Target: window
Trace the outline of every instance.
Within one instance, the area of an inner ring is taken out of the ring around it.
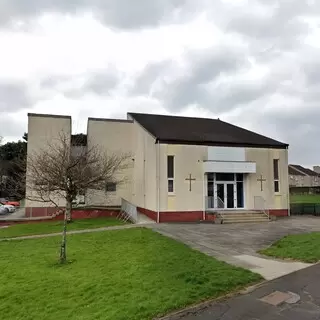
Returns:
[[[279,180],[279,159],[274,159],[273,162],[274,179],[274,192],[278,192],[280,191]]]
[[[112,182],[108,182],[106,185],[106,192],[115,192],[116,190],[116,183]]]
[[[84,189],[80,189],[78,192],[77,196],[76,197],[72,202],[74,204],[85,204],[85,193],[86,193]]]
[[[167,169],[168,187],[168,191],[169,193],[173,193],[174,191],[174,156],[170,156],[172,155],[168,156],[167,157]]]
[[[216,173],[216,181],[235,181],[235,177],[234,173]]]

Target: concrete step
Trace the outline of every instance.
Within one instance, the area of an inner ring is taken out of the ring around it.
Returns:
[[[221,221],[223,224],[226,223],[240,223],[264,222],[268,222],[271,220],[265,215],[260,215],[252,216],[246,215],[248,216],[221,216]]]
[[[269,221],[266,217],[266,219],[229,219],[227,220],[223,219],[222,222],[224,224],[242,223],[256,223],[269,222],[270,220]]]
[[[261,211],[247,210],[234,210],[230,211],[222,211],[218,212],[218,215],[222,223],[250,223],[265,222],[269,222],[270,220],[265,213]]]
[[[257,215],[264,214],[264,212],[260,211],[262,212],[255,211],[257,212],[218,212],[218,214],[223,215],[229,216],[230,215]]]
[[[234,218],[242,218],[246,219],[246,218],[250,219],[252,218],[267,217],[265,214],[236,214],[238,215],[234,214],[230,215],[228,214],[222,214],[224,215],[219,215],[222,217],[227,219]]]
[[[251,214],[262,213],[262,211],[256,210],[219,210],[221,211],[216,211],[216,213],[223,214]]]

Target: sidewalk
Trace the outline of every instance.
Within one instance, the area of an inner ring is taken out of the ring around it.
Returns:
[[[67,235],[74,234],[91,233],[96,232],[100,232],[114,230],[128,229],[132,228],[143,227],[147,225],[148,224],[129,224],[131,225],[114,226],[98,228],[88,229],[77,230],[67,231]],[[58,232],[60,233],[55,233],[45,234],[35,235],[23,236],[11,238],[0,238],[0,242],[3,241],[7,241],[22,240],[31,239],[46,238],[50,237],[61,236],[62,232]]]
[[[282,320],[307,320],[320,319],[320,288],[319,284],[320,270],[320,263],[310,267],[293,273],[278,279],[267,282],[251,292],[246,294],[241,294],[228,299],[209,303],[205,303],[196,307],[181,312],[174,315],[161,318],[161,320],[176,320],[180,319],[189,320],[259,320],[273,320],[277,319]]]

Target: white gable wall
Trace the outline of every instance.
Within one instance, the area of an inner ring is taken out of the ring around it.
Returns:
[[[157,153],[156,149],[155,138],[138,123],[134,121],[132,134],[134,155],[133,187],[133,196],[132,201],[136,206],[155,211],[157,211],[158,198],[157,193]]]
[[[132,180],[134,161],[132,161],[134,155],[133,142],[133,123],[126,121],[106,119],[89,119],[88,122],[87,134],[88,142],[88,148],[96,146],[107,153],[119,155],[130,154],[130,158],[128,160],[129,164],[129,168],[118,174],[121,181],[123,179],[123,183],[117,186],[116,192],[105,192],[105,190],[88,190],[86,196],[86,205],[96,205],[117,206],[121,205],[121,199],[122,197],[129,201],[132,199]]]
[[[34,115],[30,114],[28,118],[28,137],[27,152],[28,156],[37,153],[41,153],[41,150],[46,149],[51,143],[56,144],[59,140],[60,135],[71,136],[71,117],[66,117],[39,115]],[[25,205],[27,207],[45,207],[52,206],[54,204],[35,201],[28,200],[32,194],[31,185],[27,180],[26,197],[27,197]],[[56,199],[53,200],[60,206],[64,206],[66,201],[62,198]],[[29,175],[28,170],[28,162],[27,165],[27,176]]]

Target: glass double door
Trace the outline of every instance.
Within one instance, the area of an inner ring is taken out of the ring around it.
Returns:
[[[214,198],[214,206],[215,208],[228,209],[237,208],[237,195],[236,184],[232,182],[217,182],[215,183]]]

